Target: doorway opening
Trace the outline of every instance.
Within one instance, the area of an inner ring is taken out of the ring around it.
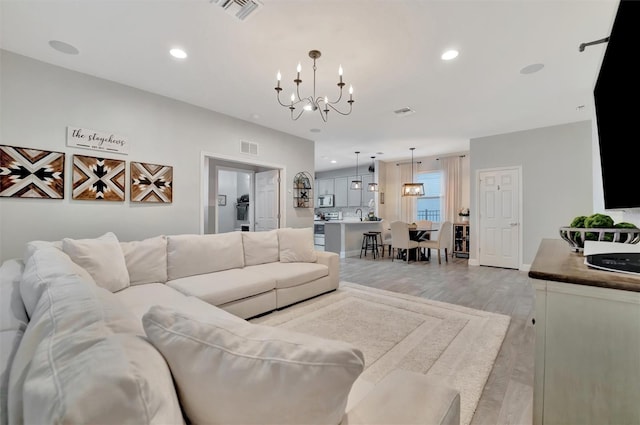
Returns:
[[[239,160],[233,157],[210,153],[201,153],[201,209],[200,230],[201,234],[211,234],[238,231],[264,231],[274,229],[285,225],[283,212],[284,210],[280,194],[284,191],[284,166],[251,160]]]

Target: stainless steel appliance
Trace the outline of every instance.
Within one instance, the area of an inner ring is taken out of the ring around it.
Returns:
[[[325,239],[324,228],[325,230],[324,222],[320,222],[316,221],[315,223],[314,221],[314,245],[318,247],[324,247],[325,245]]]
[[[334,195],[319,195],[318,200],[318,206],[321,207],[333,207],[334,205]]]

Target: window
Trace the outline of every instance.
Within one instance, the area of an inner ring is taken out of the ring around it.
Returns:
[[[441,222],[442,194],[442,171],[435,171],[433,172],[428,172],[418,173],[417,181],[423,183],[425,188],[425,196],[417,198],[417,220],[428,220],[436,222]]]

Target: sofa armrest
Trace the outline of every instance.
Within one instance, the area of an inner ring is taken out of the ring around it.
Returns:
[[[358,424],[377,425],[397,424],[402,425],[432,424],[443,425],[460,425],[460,396],[457,391],[434,382],[429,378],[422,374],[401,370],[395,370],[378,383],[361,401],[344,416],[341,425],[354,425]]]
[[[338,254],[331,252],[320,251],[316,251],[317,261],[315,261],[319,264],[323,264],[329,268],[329,273],[331,290],[338,288],[339,284],[339,258]]]

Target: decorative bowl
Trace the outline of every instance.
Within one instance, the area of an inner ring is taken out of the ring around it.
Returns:
[[[620,243],[635,244],[640,242],[640,229],[618,228],[587,228],[559,227],[559,233],[561,238],[568,242],[572,249],[578,252],[583,250],[585,240],[607,241]]]

